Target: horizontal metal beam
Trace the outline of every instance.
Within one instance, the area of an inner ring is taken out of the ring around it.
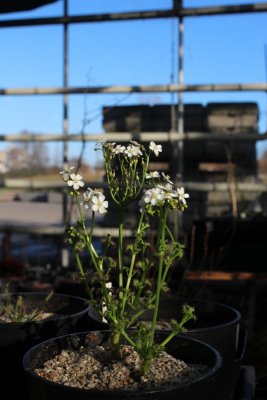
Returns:
[[[65,235],[65,225],[57,226],[36,225],[14,224],[10,223],[6,224],[0,223],[0,232],[12,232],[28,234],[30,233],[34,234],[43,235]],[[109,227],[94,227],[94,237],[104,237],[109,234],[113,237],[118,237],[118,229]],[[123,233],[125,237],[133,237],[136,231],[128,229],[124,229]]]
[[[224,192],[228,191],[230,186],[228,183],[224,182],[183,182],[182,184],[187,190],[194,191],[212,192],[213,191]],[[267,192],[267,184],[262,183],[246,182],[238,183],[237,181],[236,186],[237,193],[238,192]]]
[[[267,91],[267,83],[248,83],[246,84],[239,83],[235,84],[181,84],[159,85],[129,85],[121,86],[123,85],[107,86],[85,87],[70,87],[66,88],[62,87],[47,87],[29,88],[4,88],[0,89],[0,95],[43,95],[66,94],[84,94],[88,93],[107,94],[141,93],[151,93],[174,92],[217,92],[240,91]]]
[[[35,178],[4,178],[2,181],[2,187],[10,189],[53,189],[57,190],[66,187],[66,183],[61,180],[59,175],[59,179],[52,180],[47,180]],[[86,187],[89,186],[93,188],[98,188],[105,187],[107,184],[103,181],[86,181]]]
[[[217,15],[251,13],[267,12],[267,2],[264,3],[255,3],[247,4],[222,6],[200,7],[181,8],[162,10],[139,11],[114,13],[92,14],[62,17],[53,17],[4,20],[0,21],[0,28],[10,27],[31,26],[58,25],[84,23],[90,23],[124,21],[147,19],[157,19],[179,17],[187,17],[204,16]]]
[[[240,4],[232,5],[213,6],[207,7],[196,7],[184,8],[177,12],[183,17],[207,16],[214,15],[236,14],[262,12],[267,12],[267,2],[263,3]]]
[[[55,180],[46,181],[38,179],[32,178],[27,179],[27,178],[7,178],[2,181],[2,186],[6,188],[13,189],[61,189],[67,185],[59,179]],[[208,192],[211,191],[216,191],[223,192],[229,190],[229,184],[226,182],[188,182],[190,181],[181,183],[187,190]],[[246,182],[237,183],[237,190],[244,192],[267,192],[267,184],[262,183]],[[107,186],[107,183],[104,181],[86,181],[86,187],[90,186],[92,188],[102,188]]]
[[[267,139],[267,133],[234,133],[192,132],[182,133],[171,131],[167,132],[138,132],[134,133],[126,132],[112,132],[103,134],[101,133],[73,134],[69,134],[67,137],[61,134],[0,134],[0,141],[15,142],[60,142],[65,141],[72,142],[79,142],[83,141],[88,142],[97,142],[102,140],[111,141],[129,142],[131,140],[136,140],[142,142],[156,141],[160,142],[179,141],[196,141],[194,140],[203,141],[229,141],[233,142],[244,141],[262,141]]]
[[[133,20],[150,19],[155,19],[175,17],[177,14],[171,9],[169,10],[159,10],[143,11],[115,13],[94,14],[80,15],[76,16],[35,18],[31,19],[24,19],[8,20],[0,21],[0,27],[36,26],[51,25],[58,25],[84,23],[110,22],[121,21]]]

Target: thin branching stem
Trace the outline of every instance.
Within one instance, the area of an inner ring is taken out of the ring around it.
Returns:
[[[161,211],[161,216],[160,220],[161,228],[159,232],[158,248],[157,249],[159,253],[159,261],[157,277],[156,288],[155,306],[154,307],[151,328],[151,332],[150,337],[151,343],[154,342],[154,337],[156,326],[159,308],[161,290],[162,288],[162,281],[163,267],[165,251],[164,252],[165,244],[165,239],[166,225],[169,208],[166,204]]]

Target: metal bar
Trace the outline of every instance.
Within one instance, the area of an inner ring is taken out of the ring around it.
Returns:
[[[173,143],[172,158],[172,166],[171,173],[175,178],[175,182],[179,183],[183,181],[184,169],[184,141],[177,141]],[[178,53],[178,84],[181,85],[183,84],[183,79],[184,71],[183,73],[184,55],[184,27],[183,18],[180,16],[178,20],[178,38],[179,42]],[[178,102],[177,129],[183,136],[184,132],[184,111],[183,96],[183,92],[178,92]],[[177,241],[183,230],[183,215],[175,210],[174,213],[173,224],[174,236]],[[181,0],[181,6],[183,1]]]
[[[178,61],[178,84],[183,86],[183,78],[184,74],[183,70],[184,40],[184,29],[183,18],[179,16],[179,38]],[[183,141],[179,141],[175,147],[174,156],[174,160],[177,164],[176,170],[177,176],[179,180],[183,180],[183,176],[184,164],[183,166],[184,150]],[[182,135],[184,132],[184,111],[183,96],[183,92],[178,92],[178,125],[177,129]]]
[[[188,190],[194,191],[212,192],[211,191],[225,192],[229,190],[229,184],[225,182],[183,182],[183,186]],[[266,192],[267,190],[267,184],[261,183],[245,182],[241,182],[243,183],[236,183],[236,188],[238,192]]]
[[[0,27],[34,26],[67,24],[95,22],[109,22],[120,21],[148,19],[155,19],[175,17],[176,13],[171,9],[169,10],[155,10],[139,12],[110,13],[98,14],[81,15],[77,16],[59,17],[52,17],[40,18],[26,19],[8,20],[0,21]]]
[[[263,3],[257,3],[223,6],[199,7],[181,8],[162,10],[139,11],[133,12],[112,13],[96,14],[82,15],[77,16],[57,17],[36,18],[9,20],[0,21],[0,28],[26,26],[35,26],[52,25],[82,23],[95,22],[93,23],[102,22],[108,22],[132,20],[151,19],[156,19],[178,17],[188,17],[203,16],[248,13],[254,13],[267,12],[267,2]]]
[[[44,181],[39,179],[17,179],[7,178],[2,181],[2,186],[8,188],[12,188],[16,189],[20,188],[35,189],[58,189],[62,188],[65,184],[59,180]],[[203,192],[214,191],[224,192],[229,190],[229,184],[226,182],[190,182],[186,182],[178,183],[184,186],[187,190],[194,191],[205,191]],[[267,184],[263,183],[246,182],[237,183],[237,190],[244,192],[267,192]],[[89,181],[84,183],[88,186],[94,188],[102,188],[107,187],[107,183],[103,181]]]
[[[68,120],[69,112],[69,106],[68,95],[69,94],[65,93],[63,99],[63,143],[62,141],[63,147],[63,160],[64,170],[67,165],[68,161],[68,140],[67,140],[69,132],[69,118]],[[64,23],[63,28],[63,84],[65,89],[69,88],[68,87],[68,67],[69,69],[68,60],[68,24]],[[62,219],[63,223],[67,224],[67,217],[68,213],[67,208],[68,199],[67,198],[67,193],[66,189],[62,191]],[[64,18],[67,18],[68,14],[68,0],[64,0]]]
[[[194,140],[203,141],[228,141],[232,142],[247,141],[262,141],[267,139],[267,133],[234,133],[236,134],[229,133],[221,134],[209,132],[208,133],[198,132],[191,132],[181,133],[174,131],[170,131],[168,132],[143,132],[137,133],[123,132],[107,133],[69,134],[67,138],[61,134],[0,134],[0,141],[17,142],[56,142],[66,140],[69,142],[87,141],[85,142],[97,142],[102,140],[111,141],[129,142],[131,140],[139,140],[144,142],[155,141],[167,142],[172,141],[196,141]]]
[[[184,17],[206,16],[215,15],[235,14],[261,12],[267,12],[267,2],[263,3],[255,3],[247,4],[227,5],[218,6],[204,7],[196,7],[184,8],[180,11],[180,15]]]
[[[0,232],[4,232],[8,230],[14,232],[20,233],[20,232],[25,234],[30,233],[42,235],[64,235],[66,227],[62,225],[63,226],[45,226],[39,225],[39,226],[19,224],[0,224]],[[94,237],[103,237],[108,235],[106,234],[111,234],[112,237],[118,237],[118,229],[107,227],[109,228],[94,227]],[[136,231],[128,229],[123,230],[124,237],[133,237]]]
[[[4,178],[1,183],[2,187],[13,189],[26,189],[24,188],[31,189],[61,189],[66,187],[66,183],[65,183],[59,179],[57,180],[41,180],[37,178]],[[108,185],[104,182],[100,181],[89,181],[85,184],[90,187],[99,188],[105,187]]]
[[[67,94],[83,94],[88,93],[111,94],[118,93],[116,94],[131,93],[150,93],[173,92],[217,92],[240,91],[267,91],[267,83],[248,83],[244,84],[240,83],[241,84],[181,84],[159,85],[139,85],[132,86],[128,85],[122,86],[119,85],[109,86],[81,87],[70,87],[66,88],[62,87],[55,87],[23,88],[3,89],[5,88],[0,89],[0,95],[38,95]]]

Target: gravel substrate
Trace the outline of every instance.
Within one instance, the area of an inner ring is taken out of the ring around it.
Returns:
[[[140,362],[140,356],[128,345],[121,346],[121,361],[110,361],[110,351],[106,348],[102,346],[98,346],[93,349],[88,347],[80,347],[79,350],[62,350],[60,354],[45,362],[42,368],[36,369],[35,372],[42,377],[48,380],[69,386],[87,389],[95,389],[102,390],[119,389],[136,390],[141,388],[152,389],[163,385],[182,384],[186,383],[195,379],[207,372],[208,367],[200,364],[187,364],[183,361],[174,358],[165,352],[163,352],[153,361],[150,369],[146,377],[139,378]]]

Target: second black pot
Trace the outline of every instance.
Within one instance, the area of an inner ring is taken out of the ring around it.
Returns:
[[[34,345],[50,338],[70,333],[76,332],[83,328],[85,319],[88,319],[88,302],[82,298],[60,294],[54,294],[47,303],[44,301],[48,293],[12,293],[8,295],[15,299],[20,295],[24,298],[24,303],[34,309],[41,307],[44,311],[56,313],[54,317],[46,320],[18,323],[14,322],[0,323],[0,384],[2,392],[8,393],[9,398],[27,399],[25,376],[22,363],[23,357],[26,351]],[[5,300],[6,295],[0,295],[0,300]]]

